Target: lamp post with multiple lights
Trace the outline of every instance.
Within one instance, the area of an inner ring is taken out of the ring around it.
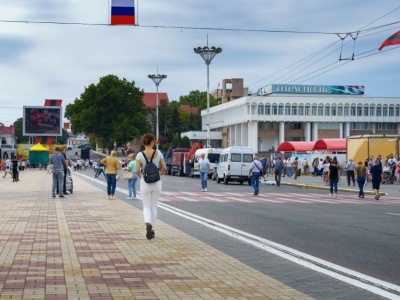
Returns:
[[[214,57],[218,54],[222,52],[222,48],[211,47],[211,49],[208,46],[204,47],[200,47],[194,48],[194,52],[202,57],[204,61],[207,66],[207,117],[206,121],[207,135],[207,147],[211,147],[210,138],[210,134],[209,113],[210,102],[209,87],[209,66]]]
[[[154,75],[148,75],[148,79],[149,78],[155,83],[156,87],[156,138],[157,142],[156,147],[158,151],[159,148],[159,115],[158,111],[159,107],[158,90],[159,85],[163,79],[167,78],[167,75],[158,74],[156,75],[152,74]]]

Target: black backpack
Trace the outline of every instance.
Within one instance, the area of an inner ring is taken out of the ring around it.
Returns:
[[[153,154],[149,162],[143,151],[142,150],[142,155],[143,155],[146,161],[146,164],[143,170],[143,174],[144,180],[146,183],[152,183],[156,182],[160,180],[160,173],[158,167],[153,163],[153,159],[156,152],[156,150],[154,150]]]

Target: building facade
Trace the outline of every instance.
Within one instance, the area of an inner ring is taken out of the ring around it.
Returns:
[[[356,86],[321,86],[289,85],[271,85],[261,90],[255,95],[247,96],[232,100],[217,106],[210,108],[210,129],[216,131],[223,131],[222,147],[237,146],[250,146],[257,152],[269,151],[277,148],[279,144],[285,141],[314,141],[325,138],[343,138],[354,135],[375,133],[380,134],[400,134],[400,98],[378,97],[371,97],[364,95],[364,87]],[[205,128],[206,112],[202,110],[203,128]]]

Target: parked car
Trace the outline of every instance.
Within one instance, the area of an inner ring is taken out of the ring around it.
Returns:
[[[69,150],[73,150],[73,146],[71,145],[67,145],[66,148],[67,152]]]

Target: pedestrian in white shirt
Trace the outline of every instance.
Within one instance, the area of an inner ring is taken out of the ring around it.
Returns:
[[[198,169],[200,173],[200,176],[202,188],[202,192],[207,192],[207,183],[208,175],[210,172],[210,161],[205,157],[205,153],[203,153],[202,152],[201,157],[198,162]]]

